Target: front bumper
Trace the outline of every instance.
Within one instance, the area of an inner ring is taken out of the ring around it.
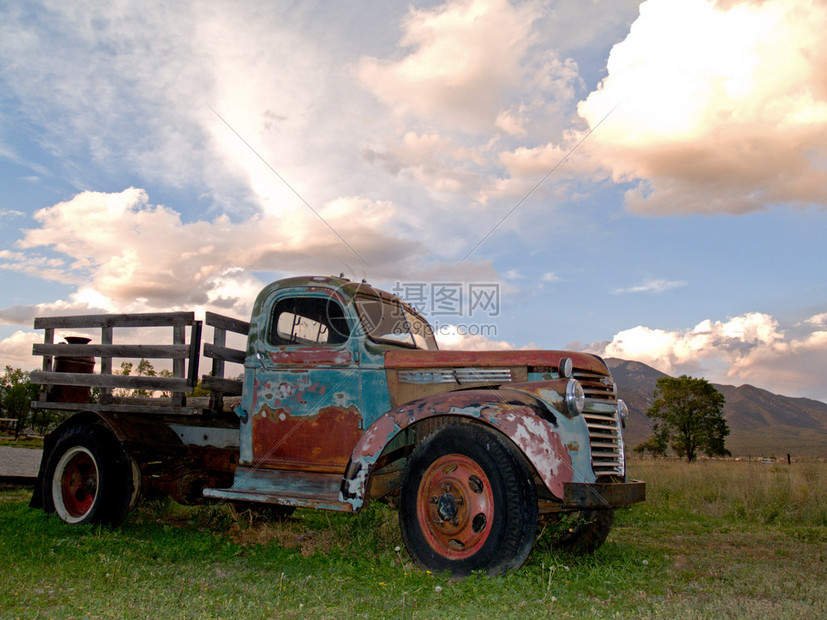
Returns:
[[[564,483],[563,509],[601,508],[618,507],[645,501],[645,482],[636,480],[623,483]]]

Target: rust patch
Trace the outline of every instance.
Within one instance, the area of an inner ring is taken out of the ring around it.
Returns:
[[[359,411],[353,406],[346,409],[334,406],[324,407],[316,414],[309,416],[291,416],[285,409],[273,409],[265,404],[260,414],[253,417],[253,427],[252,431],[254,463],[259,466],[282,467],[343,472],[350,458],[351,453],[361,436]]]
[[[269,357],[276,365],[315,365],[319,364],[348,365],[352,363],[352,356],[351,352],[345,349],[337,349],[329,347],[303,347],[294,351],[276,351],[271,353]]]

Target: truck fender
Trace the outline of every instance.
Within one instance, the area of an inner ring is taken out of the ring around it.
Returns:
[[[390,441],[404,429],[423,420],[437,416],[453,416],[488,425],[499,431],[518,447],[548,489],[555,497],[563,498],[564,483],[573,481],[573,472],[571,458],[559,430],[557,419],[558,414],[541,401],[528,394],[509,390],[476,389],[438,394],[407,403],[381,416],[365,431],[353,451],[341,487],[341,501],[348,502],[357,510],[361,508],[365,498],[370,476],[377,461]]]

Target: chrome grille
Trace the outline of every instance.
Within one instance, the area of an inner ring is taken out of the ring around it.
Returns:
[[[582,384],[586,399],[583,415],[589,431],[592,459],[592,465],[595,476],[599,479],[603,476],[624,476],[624,445],[616,413],[617,409],[617,400],[614,392],[612,377],[584,370],[575,369],[572,376]]]
[[[500,384],[512,381],[511,369],[505,368],[454,368],[443,369],[400,370],[398,374],[399,383],[429,384],[440,383],[467,384],[472,383],[489,383]]]

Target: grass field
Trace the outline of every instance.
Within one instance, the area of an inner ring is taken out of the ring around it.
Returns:
[[[308,618],[503,618],[550,617],[659,618],[827,618],[827,465],[816,463],[781,465],[723,462],[632,461],[632,474],[648,482],[648,502],[617,513],[616,525],[606,544],[592,557],[576,557],[550,549],[544,534],[523,570],[501,577],[474,576],[462,582],[413,568],[402,546],[394,512],[377,504],[354,516],[303,510],[284,523],[258,523],[247,513],[234,513],[228,508],[184,508],[168,503],[147,504],[132,513],[122,528],[72,527],[27,507],[29,491],[0,492],[0,618]]]

